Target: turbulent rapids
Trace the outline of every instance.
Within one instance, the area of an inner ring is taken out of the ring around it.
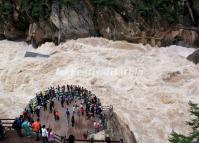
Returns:
[[[12,118],[19,115],[30,99],[34,97],[36,92],[45,89],[51,85],[73,84],[77,85],[81,85],[87,88],[97,95],[101,100],[103,104],[108,105],[112,104],[114,107],[114,111],[118,114],[119,118],[125,122],[135,134],[138,143],[168,143],[168,136],[172,130],[182,133],[188,133],[189,129],[184,123],[189,119],[188,104],[189,100],[199,103],[198,94],[199,96],[199,65],[195,65],[191,62],[186,60],[186,57],[194,51],[194,49],[176,46],[164,47],[160,48],[156,47],[144,46],[140,44],[133,44],[119,41],[115,42],[100,38],[87,38],[85,39],[71,40],[56,46],[52,43],[47,43],[36,49],[35,49],[23,42],[0,41],[0,117],[7,117]],[[32,56],[25,57],[26,51],[48,56]]]

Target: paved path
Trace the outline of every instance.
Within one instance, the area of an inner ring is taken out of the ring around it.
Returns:
[[[68,108],[70,112],[70,117],[72,117],[72,108],[75,103],[74,101],[69,105],[64,104],[64,108],[61,107],[61,101],[59,101],[56,99],[54,99],[55,107],[56,110],[59,111],[60,116],[60,120],[59,121],[55,121],[53,113],[50,114],[49,111],[49,103],[48,106],[48,110],[46,111],[44,111],[42,107],[40,115],[40,120],[42,125],[46,125],[46,128],[52,128],[54,132],[56,132],[57,135],[64,136],[68,137],[68,136],[72,134],[78,139],[85,139],[83,135],[86,134],[88,130],[94,130],[93,121],[91,120],[87,120],[85,113],[84,116],[80,115],[79,117],[76,112],[74,116],[75,118],[75,127],[72,127],[71,122],[71,118],[70,120],[70,124],[68,125],[67,117],[65,111],[66,113],[66,108]],[[77,104],[80,105],[81,100],[76,100]]]

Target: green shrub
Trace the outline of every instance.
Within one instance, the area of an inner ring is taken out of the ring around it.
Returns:
[[[62,2],[64,5],[68,5],[72,4],[72,1],[74,0],[62,0]]]
[[[7,1],[5,0],[1,2],[0,5],[0,15],[1,19],[5,22],[11,21],[13,17],[12,18],[13,11],[13,7],[11,3],[9,2],[11,1]]]
[[[192,128],[192,132],[187,136],[181,134],[175,133],[177,132],[172,132],[169,138],[169,141],[172,143],[193,143],[195,141],[199,142],[199,129],[198,131],[199,127],[199,108],[198,104],[195,104],[191,102],[189,102],[190,108],[191,117],[192,117],[191,121],[188,121],[187,124]]]
[[[44,0],[22,0],[21,5],[21,12],[25,14],[27,15],[25,16],[31,17],[33,20],[38,21],[40,19],[45,19],[49,18],[51,11],[51,7],[47,5],[51,3],[47,0],[48,1]]]
[[[95,5],[101,6],[114,7],[119,5],[120,1],[121,0],[92,0]]]

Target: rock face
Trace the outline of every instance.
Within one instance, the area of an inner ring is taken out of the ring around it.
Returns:
[[[109,0],[112,2],[108,2],[103,0],[99,1],[95,0],[47,0],[43,3],[35,2],[28,0],[27,1],[23,0],[9,1],[1,0],[0,3],[0,39],[7,39],[14,40],[20,38],[24,38],[29,42],[33,42],[34,44],[39,45],[47,41],[54,41],[56,44],[67,39],[72,39],[95,36],[100,36],[114,40],[126,40],[131,42],[144,43],[148,43],[154,46],[168,45],[173,44],[189,46],[195,46],[199,45],[198,35],[199,31],[198,26],[197,16],[199,16],[197,7],[192,8],[195,13],[195,19],[192,20],[188,14],[184,16],[183,13],[179,15],[175,22],[167,22],[170,20],[165,18],[168,10],[168,14],[172,10],[172,6],[178,6],[178,3],[171,3],[171,9],[166,9],[167,11],[162,14],[160,9],[158,14],[153,15],[153,11],[147,11],[143,14],[143,6],[150,10],[150,7],[160,7],[155,3],[150,6],[144,5],[142,0],[141,1],[131,0]],[[148,20],[149,16],[153,17],[151,21]],[[6,8],[7,13],[1,10]],[[183,15],[184,20],[180,20]],[[12,19],[7,20],[8,16]],[[38,11],[38,9],[45,9],[43,10]],[[182,8],[186,9],[186,5]],[[177,25],[181,23],[181,27]]]
[[[94,26],[91,15],[89,15],[89,11],[87,10],[85,5],[83,1],[80,1],[79,5],[78,3],[77,3],[73,5],[75,7],[69,6],[62,7],[60,11],[59,5],[57,1],[54,1],[52,5],[52,11],[50,17],[47,21],[40,21],[32,24],[34,28],[29,28],[28,39],[28,40],[33,39],[37,43],[35,44],[40,44],[44,42],[45,41],[51,40],[57,43],[66,39],[77,38],[93,36],[96,34]]]
[[[192,61],[196,64],[198,64],[199,62],[199,50],[197,50],[186,58],[191,61]]]
[[[111,132],[109,133],[111,136],[111,138],[114,138],[118,140],[120,139],[124,139],[122,140],[126,143],[137,143],[136,139],[133,133],[129,128],[127,124],[126,124],[121,120],[119,118],[116,113],[113,113],[112,117],[108,120],[108,130]],[[115,136],[112,136],[113,135]]]

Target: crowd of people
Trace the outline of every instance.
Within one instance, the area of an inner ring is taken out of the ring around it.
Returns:
[[[44,112],[48,112],[53,115],[56,122],[60,121],[60,115],[59,111],[55,109],[55,103],[54,101],[56,100],[60,102],[62,108],[66,107],[65,112],[66,118],[68,125],[71,125],[71,127],[75,127],[75,116],[82,116],[86,118],[88,120],[92,120],[93,122],[93,127],[96,131],[97,132],[102,128],[106,126],[105,120],[105,116],[102,112],[102,109],[100,101],[97,97],[85,88],[79,86],[73,85],[67,85],[59,86],[59,85],[55,88],[56,87],[51,87],[47,90],[43,92],[36,94],[36,100],[32,100],[26,108],[22,115],[21,114],[19,118],[16,118],[13,124],[13,128],[17,131],[18,135],[21,136],[29,137],[33,135],[34,134],[36,138],[36,140],[40,140],[41,137],[43,142],[44,143],[54,143],[55,141],[55,133],[52,128],[46,128],[46,126],[45,125],[41,125],[40,118],[40,113],[42,109]],[[72,109],[67,108],[71,105],[72,105]],[[35,115],[38,117],[36,118],[32,116]]]
[[[45,125],[41,125],[39,117],[38,119],[34,121],[34,120],[30,114],[27,114],[27,112],[24,112],[22,116],[21,114],[20,117],[15,119],[15,120],[12,126],[17,132],[17,134],[21,137],[28,137],[35,136],[36,138],[36,140],[40,140],[40,136],[42,139],[43,143],[54,143],[55,141],[55,134],[52,128],[46,128]]]

